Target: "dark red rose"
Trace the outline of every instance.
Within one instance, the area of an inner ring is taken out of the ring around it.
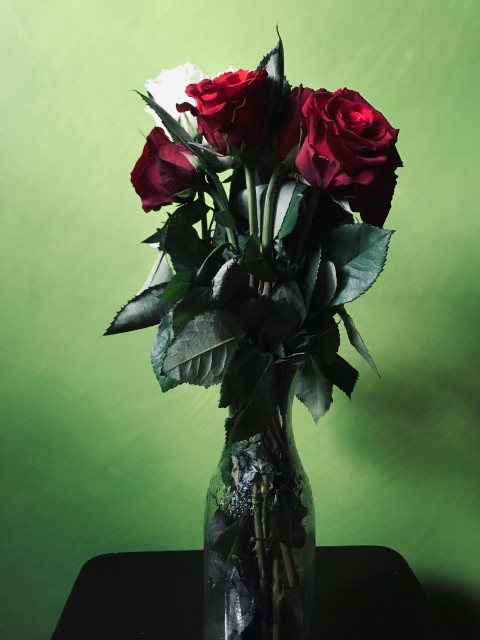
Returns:
[[[279,160],[283,161],[292,150],[299,147],[306,135],[306,119],[303,114],[302,109],[307,99],[314,90],[300,86],[292,90],[288,95],[284,97],[277,136],[277,156]]]
[[[192,154],[182,145],[174,143],[168,138],[161,127],[155,127],[148,136],[142,154],[138,160],[131,174],[131,182],[137,193],[141,198],[144,211],[159,210],[161,206],[175,202],[181,202],[191,194],[187,193],[194,187],[197,177],[196,169],[186,156]]]
[[[238,150],[243,146],[248,150],[254,148],[260,143],[263,132],[263,122],[265,110],[264,82],[268,75],[265,68],[258,71],[248,71],[240,70],[233,72],[226,72],[212,80],[205,79],[198,83],[187,85],[186,94],[196,100],[196,107],[186,102],[176,106],[180,112],[189,111],[197,117],[199,130],[212,147],[223,153],[227,153],[227,143]]]
[[[395,169],[403,165],[395,146],[399,130],[393,128],[381,113],[375,109],[355,91],[340,89],[333,93],[322,89],[311,94],[304,105],[303,111],[307,124],[307,136],[296,159],[297,168],[307,181],[316,186],[334,192],[339,196],[349,198],[352,209],[359,212],[364,222],[382,226],[390,208],[396,181]]]

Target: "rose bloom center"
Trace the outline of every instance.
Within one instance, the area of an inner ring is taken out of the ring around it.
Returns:
[[[340,116],[349,127],[351,129],[355,131],[361,131],[371,126],[373,119],[373,115],[370,109],[368,109],[360,105],[355,105],[351,106],[345,107],[340,111]]]

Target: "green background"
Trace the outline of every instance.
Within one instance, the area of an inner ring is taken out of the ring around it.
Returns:
[[[128,177],[152,122],[133,90],[162,70],[191,60],[208,74],[231,66],[252,68],[276,40],[275,25],[278,21],[286,49],[286,74],[293,85],[356,88],[400,129],[399,147],[404,163],[387,228],[396,229],[386,269],[372,291],[349,307],[381,371],[379,380],[346,344],[342,352],[362,373],[351,403],[337,393],[330,413],[315,428],[303,406],[294,406],[297,442],[314,489],[319,545],[369,544],[391,546],[404,555],[428,590],[449,589],[470,600],[480,597],[480,559],[478,385],[478,210],[479,7],[475,0],[380,0],[242,1],[175,2],[171,0],[114,1],[1,0],[1,210],[2,462],[1,584],[3,596],[0,638],[29,640],[49,638],[80,565],[96,554],[119,551],[201,548],[203,497],[222,445],[223,412],[216,408],[216,391],[183,386],[162,397],[150,368],[149,353],[155,329],[101,339],[114,312],[139,289],[156,255],[139,242],[154,230],[159,214],[143,214]]]

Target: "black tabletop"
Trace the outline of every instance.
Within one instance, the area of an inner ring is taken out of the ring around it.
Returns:
[[[81,570],[51,640],[202,640],[202,551],[175,551],[108,554],[90,559]],[[447,640],[447,635],[435,619],[422,587],[402,556],[389,548],[366,546],[317,548],[316,563],[316,593],[312,640]]]

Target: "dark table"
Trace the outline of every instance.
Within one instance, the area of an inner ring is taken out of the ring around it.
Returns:
[[[202,555],[201,551],[178,551],[107,554],[89,560],[81,570],[51,640],[202,640]],[[317,547],[316,564],[316,602],[311,640],[447,640],[447,636],[435,619],[426,596],[414,574],[402,556],[389,548],[369,546]]]

